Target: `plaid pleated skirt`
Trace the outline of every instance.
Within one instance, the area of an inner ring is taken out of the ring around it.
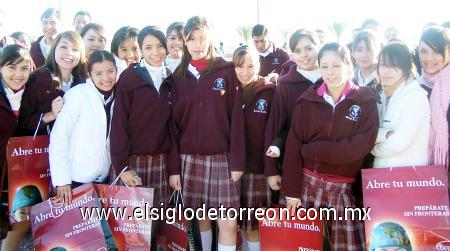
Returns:
[[[262,174],[244,173],[240,180],[241,186],[241,198],[240,196],[241,207],[246,208],[265,208],[270,206],[271,202],[271,195],[269,186],[267,182],[267,178]],[[242,216],[241,229],[244,231],[251,231],[259,229],[259,224],[258,220],[254,217],[254,211],[253,210],[251,214],[245,211]]]
[[[136,171],[136,173],[141,179],[143,187],[149,187],[154,189],[154,206],[159,206],[159,203],[163,202],[166,206],[168,198],[168,181],[166,173],[167,154],[159,154],[157,155],[134,155],[130,156],[129,163],[129,168]],[[116,179],[117,175],[118,175],[113,168],[111,168],[110,177],[110,182]],[[125,185],[120,180],[117,185]]]
[[[336,209],[339,218],[340,215],[344,219],[345,213],[345,208],[355,208],[355,199],[353,195],[352,187],[352,183],[339,183],[329,182],[325,180],[314,177],[308,174],[304,173],[303,176],[302,207],[309,208],[332,208]],[[363,221],[347,219],[347,220],[334,220],[332,219],[327,221],[327,225],[330,236],[330,241],[333,250],[338,251],[336,250],[348,251],[352,250],[356,251],[365,250],[364,227]]]
[[[181,154],[182,168],[182,174],[181,172],[182,183],[183,199],[185,207],[198,208],[205,204],[206,208],[218,208],[222,205],[226,208],[234,208],[238,210],[240,206],[239,189],[239,182],[235,182],[231,181],[231,174],[229,173],[227,154],[207,155],[193,155]]]

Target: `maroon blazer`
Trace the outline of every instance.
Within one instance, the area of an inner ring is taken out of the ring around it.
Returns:
[[[260,70],[259,75],[264,77],[268,75],[269,73],[274,72],[280,75],[282,70],[282,66],[285,62],[289,60],[289,55],[283,50],[279,48],[276,48],[272,43],[273,48],[273,52],[268,55],[265,57],[260,56]]]
[[[63,97],[64,91],[54,88],[54,81],[51,72],[46,68],[40,68],[31,74],[27,83],[26,88],[23,94],[21,104],[19,115],[19,134],[29,136],[33,135],[39,123],[38,135],[48,135],[47,126],[48,124],[50,130],[53,125],[54,121],[47,124],[42,120],[41,119],[44,114],[51,111],[51,104],[54,99],[59,96]],[[71,87],[75,86],[80,83],[84,83],[86,80],[78,76],[75,76]]]
[[[40,36],[36,41],[31,44],[30,50],[30,54],[32,58],[35,68],[38,68],[44,65],[46,60],[42,52],[39,44],[42,39],[44,39],[44,36]]]
[[[334,108],[323,99],[317,92],[318,86],[309,88],[298,100],[293,114],[291,127],[287,139],[285,156],[283,164],[282,189],[285,196],[299,198],[301,193],[303,169],[307,169],[315,173],[355,178],[362,168],[363,160],[373,147],[378,132],[379,121],[375,93],[368,87],[359,87],[355,85],[348,96]]]
[[[209,155],[222,154],[224,153],[229,154],[229,165],[230,171],[243,171],[245,166],[245,143],[244,120],[242,105],[242,99],[238,82],[234,69],[233,64],[228,62],[221,58],[216,58],[211,72],[201,75],[198,80],[191,72],[187,71],[185,79],[174,77],[173,94],[173,111],[172,113],[174,134],[177,141],[176,148],[172,153]],[[169,175],[173,175],[180,174],[181,167],[180,163],[168,165]]]
[[[118,174],[123,168],[129,164],[129,157],[132,155],[154,155],[162,153],[168,153],[171,149],[171,143],[169,134],[170,104],[170,98],[172,86],[172,76],[167,77],[161,85],[159,92],[156,89],[150,76],[147,70],[137,63],[129,66],[121,75],[115,87],[115,101],[111,127],[111,154],[112,164]]]
[[[246,150],[247,154],[246,159],[246,172],[257,174],[264,174],[264,158],[265,154],[264,143],[264,137],[268,116],[270,112],[272,98],[275,91],[275,85],[269,82],[265,78],[260,78],[250,99],[247,105],[245,103],[244,112],[245,122]]]
[[[324,81],[320,79],[315,82],[317,83],[313,83],[298,72],[296,64],[290,66],[290,68],[288,73],[279,78],[279,82],[274,96],[271,110],[265,135],[265,149],[267,150],[269,146],[273,145],[278,147],[282,153],[284,152],[285,142],[291,123],[291,117],[298,98],[312,85],[319,85]],[[265,173],[266,176],[271,176],[280,174],[278,167],[281,161],[282,157],[281,155],[278,159],[266,156],[264,157]]]
[[[9,139],[14,133],[16,129],[17,123],[17,119],[11,108],[10,104],[7,98],[1,79],[1,74],[0,76],[0,116],[1,120],[0,125],[0,178],[1,180],[1,175],[4,170],[6,162],[6,146]]]
[[[288,73],[290,68],[292,67],[290,66],[297,64],[294,61],[290,60],[286,61],[286,62],[282,64],[282,69],[280,75],[280,77]]]

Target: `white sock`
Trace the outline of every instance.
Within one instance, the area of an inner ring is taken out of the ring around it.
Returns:
[[[258,241],[254,242],[250,241],[247,240],[248,251],[260,251],[260,242]]]
[[[227,246],[223,245],[222,246],[219,242],[218,244],[218,251],[236,251],[236,245]]]
[[[211,251],[212,245],[212,231],[211,229],[203,232],[199,232],[201,233],[201,239],[203,251]]]

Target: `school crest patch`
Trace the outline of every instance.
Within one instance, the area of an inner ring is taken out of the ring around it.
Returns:
[[[274,57],[273,62],[274,65],[279,65],[280,63],[280,59],[278,57]]]
[[[214,85],[213,89],[216,90],[224,90],[225,80],[223,78],[219,78],[214,81]]]
[[[224,95],[225,93],[225,80],[222,78],[217,78],[214,82],[213,90],[216,91],[220,91],[221,95]]]
[[[349,114],[345,117],[348,119],[354,121],[358,121],[359,118],[361,113],[361,107],[357,105],[352,105],[349,110]]]
[[[256,106],[254,110],[254,112],[259,113],[267,113],[267,101],[264,99],[259,99],[256,104]]]

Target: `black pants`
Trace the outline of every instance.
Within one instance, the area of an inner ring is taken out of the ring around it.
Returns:
[[[82,183],[74,181],[72,181],[71,188],[73,189],[82,185],[86,184],[88,183]],[[93,184],[106,184],[103,182],[93,182]]]

